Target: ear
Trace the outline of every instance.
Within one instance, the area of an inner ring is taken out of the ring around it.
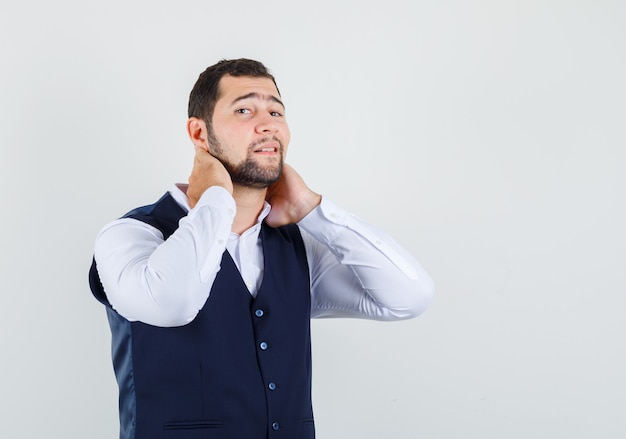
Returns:
[[[195,117],[190,117],[187,122],[187,130],[189,137],[194,145],[207,151],[209,151],[207,136],[207,129],[205,121],[199,118]]]

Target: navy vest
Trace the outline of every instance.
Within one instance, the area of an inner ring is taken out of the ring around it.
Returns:
[[[107,313],[112,334],[112,355],[114,368],[119,387],[120,439],[210,439],[214,438],[251,439],[311,439],[315,437],[311,400],[310,306],[309,274],[304,246],[298,227],[293,225],[273,229],[263,224],[261,230],[265,265],[263,281],[256,298],[251,297],[229,253],[224,251],[221,266],[208,299],[196,318],[187,325],[171,328],[156,327],[139,322],[129,322],[110,307],[98,276],[96,264],[92,264],[89,277],[91,289],[95,297],[107,306]],[[178,221],[186,214],[167,193],[155,204],[136,209],[124,216],[143,221],[159,229],[166,239],[178,228]]]

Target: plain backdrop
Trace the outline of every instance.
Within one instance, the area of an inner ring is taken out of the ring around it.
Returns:
[[[249,57],[263,61],[277,78],[293,135],[288,158],[313,189],[392,234],[418,258],[435,279],[436,297],[427,312],[413,321],[386,323],[347,319],[313,321],[313,387],[318,439],[420,438],[429,439],[626,438],[626,354],[624,346],[626,295],[625,173],[626,157],[626,2],[603,0],[414,0],[222,1],[40,0],[19,2],[4,0],[0,7],[0,160],[1,213],[0,430],[1,438],[113,439],[118,435],[117,390],[110,359],[110,335],[103,307],[92,298],[87,280],[95,236],[103,225],[134,207],[153,202],[175,182],[187,181],[194,153],[185,131],[187,97],[200,71],[222,58]]]

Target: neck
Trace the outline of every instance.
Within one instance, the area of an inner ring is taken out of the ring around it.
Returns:
[[[263,209],[266,195],[267,189],[257,189],[233,185],[233,197],[236,204],[237,210],[231,230],[239,235],[256,223],[259,215]]]

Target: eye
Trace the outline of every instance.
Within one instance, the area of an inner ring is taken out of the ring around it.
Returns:
[[[236,109],[236,113],[245,114],[251,114],[251,110],[247,108]]]
[[[277,111],[270,111],[270,114],[274,117],[279,117],[283,116],[283,114]]]

